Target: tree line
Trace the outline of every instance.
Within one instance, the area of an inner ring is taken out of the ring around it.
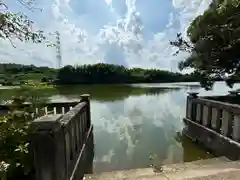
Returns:
[[[178,82],[197,81],[197,77],[193,74],[184,74],[178,73],[157,69],[151,69],[131,68],[127,68],[123,66],[111,64],[98,63],[93,65],[70,66],[70,65],[64,67],[59,70],[57,77],[57,84],[99,84],[122,83],[146,83],[169,82]]]
[[[0,73],[6,74],[10,74],[25,73],[42,73],[51,71],[55,71],[55,69],[47,67],[46,65],[46,67],[42,66],[40,67],[33,65],[27,65],[11,63],[0,63]]]
[[[0,84],[5,85],[11,86],[18,85],[23,85],[29,82],[29,81],[38,82],[46,82],[50,79],[55,79],[58,70],[47,67],[39,67],[32,65],[26,65],[10,63],[3,63],[1,64],[0,65]]]
[[[120,65],[108,64],[100,63],[92,65],[88,65],[72,66],[68,65],[60,69],[54,69],[47,67],[39,67],[32,65],[9,64],[0,64],[0,69],[1,79],[6,81],[10,85],[11,81],[26,80],[32,80],[36,81],[37,79],[42,82],[54,83],[59,85],[90,84],[99,84],[122,83],[149,83],[172,82],[184,82],[197,81],[199,77],[195,74],[183,74],[176,72],[172,72],[164,70],[156,69],[129,68]]]

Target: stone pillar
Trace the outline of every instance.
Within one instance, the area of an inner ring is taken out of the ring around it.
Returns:
[[[37,119],[32,122],[31,126],[33,129],[31,144],[31,148],[34,159],[34,161],[36,172],[36,176],[37,180],[66,180],[66,171],[65,154],[64,135],[59,120],[61,117],[61,115],[48,115]]]
[[[87,128],[89,129],[91,125],[91,116],[90,101],[90,95],[88,94],[84,94],[79,97],[81,97],[81,101],[79,102],[86,102],[87,104],[86,108],[87,106]]]

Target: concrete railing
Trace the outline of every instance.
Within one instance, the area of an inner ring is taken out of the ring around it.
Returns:
[[[40,117],[44,115],[55,114],[64,114],[67,112],[79,103],[79,101],[73,101],[69,102],[47,102],[42,104],[44,105],[39,104],[35,104],[36,107],[32,108],[32,112],[34,115],[34,117]],[[13,104],[9,105],[0,105],[0,116],[6,115],[11,108],[14,108],[15,105]],[[33,105],[30,103],[26,103],[19,105],[20,104],[16,105],[21,108],[27,108]]]
[[[91,173],[93,157],[93,126],[91,125],[90,108],[89,96],[86,95],[81,96],[82,100],[76,106],[71,109],[64,115],[58,114],[46,115],[37,119],[33,121],[32,125],[33,129],[33,134],[31,144],[32,151],[34,158],[36,172],[36,176],[37,180],[80,180],[86,172]]]
[[[192,138],[197,141],[201,142],[211,150],[217,152],[221,152],[216,154],[226,155],[232,150],[228,150],[230,146],[234,145],[234,149],[239,151],[240,149],[240,105],[227,103],[214,100],[207,99],[203,97],[198,97],[197,93],[191,93],[187,98],[187,102],[186,115],[185,122],[187,122],[187,128],[185,129],[185,133]],[[236,158],[240,157],[240,153],[235,153],[234,157]],[[214,142],[215,144],[213,148]]]

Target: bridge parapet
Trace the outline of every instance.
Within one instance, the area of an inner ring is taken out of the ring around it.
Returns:
[[[81,100],[76,106],[71,108],[66,114],[58,114],[56,113],[43,116],[33,121],[32,126],[34,129],[31,143],[32,151],[34,158],[36,172],[36,176],[38,180],[70,180],[81,179],[86,171],[91,171],[92,162],[93,158],[93,135],[92,133],[93,127],[91,123],[90,110],[90,106],[89,95],[82,95]]]
[[[213,154],[227,156],[232,159],[239,159],[240,157],[240,105],[232,103],[234,99],[238,99],[240,95],[231,93],[231,94],[226,96],[210,97],[199,97],[197,93],[190,93],[187,99],[186,118],[183,120],[186,124],[186,128],[184,129],[184,133],[194,140],[204,145],[208,150],[212,151]],[[228,101],[219,101],[218,99],[224,99]]]

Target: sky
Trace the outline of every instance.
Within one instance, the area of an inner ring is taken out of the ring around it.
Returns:
[[[59,30],[61,42],[62,66],[67,65],[93,64],[102,62],[107,63],[123,65],[127,67],[156,68],[177,71],[178,62],[185,59],[188,55],[186,53],[182,53],[177,56],[172,56],[176,49],[169,44],[169,41],[175,39],[178,32],[185,33],[187,28],[193,19],[207,9],[212,0],[36,0],[35,7],[43,9],[39,10],[30,11],[15,0],[6,0],[10,11],[15,12],[24,12],[30,19],[34,21],[34,28],[44,30],[48,39],[55,44],[55,39],[54,32]],[[0,40],[0,62],[8,62],[26,64],[33,64],[39,66],[44,66],[57,67],[56,49],[42,44],[25,43],[14,40],[15,48],[7,41]]]

